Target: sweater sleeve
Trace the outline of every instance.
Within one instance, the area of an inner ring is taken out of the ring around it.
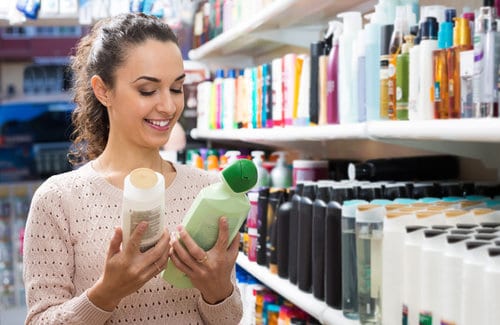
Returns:
[[[202,318],[206,324],[229,325],[239,324],[243,315],[243,307],[240,292],[236,284],[235,271],[232,274],[233,290],[232,294],[220,303],[212,305],[204,301],[200,294],[200,296],[198,303],[198,307]]]
[[[77,296],[73,280],[75,267],[73,245],[70,234],[68,215],[65,210],[64,201],[64,194],[53,180],[49,179],[36,191],[33,197],[27,221],[25,234],[23,274],[26,291],[26,301],[28,308],[26,324],[103,324],[110,317],[112,313],[100,309],[90,302],[85,292]]]

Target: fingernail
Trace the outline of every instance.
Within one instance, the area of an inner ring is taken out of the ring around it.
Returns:
[[[145,221],[141,222],[138,226],[140,231],[146,230],[146,229],[148,226],[147,222],[143,222]]]
[[[221,220],[223,224],[227,224],[227,218],[225,217],[221,217]]]

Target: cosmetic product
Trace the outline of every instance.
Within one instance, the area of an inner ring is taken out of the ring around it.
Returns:
[[[266,63],[262,65],[262,96],[261,100],[262,104],[261,127],[268,128],[272,127],[273,118],[272,117],[272,82],[271,63]]]
[[[309,106],[309,111],[310,121],[311,125],[317,125],[319,121],[319,57],[323,54],[324,42],[320,40],[319,42],[311,43],[310,48],[310,69]]]
[[[223,84],[222,88],[223,94],[223,106],[224,108],[222,112],[223,115],[222,120],[223,120],[222,125],[224,129],[234,129],[235,125],[236,97],[236,72],[233,68],[228,71],[227,77],[223,79]]]
[[[298,92],[297,115],[295,121],[295,125],[300,126],[309,126],[310,124],[310,85],[310,79],[311,75],[310,71],[311,65],[310,60],[310,56],[306,55],[303,55],[298,58],[302,60],[302,69],[300,75],[300,79],[298,83]]]
[[[423,26],[423,22],[418,29],[417,33],[414,40],[414,45],[409,51],[409,77],[408,100],[408,120],[421,120],[420,115],[418,109],[419,105],[418,105],[420,86],[419,84],[420,80],[420,68],[419,70],[420,58],[419,59],[420,48],[421,34]]]
[[[268,238],[266,242],[266,250],[267,264],[271,273],[276,274],[278,273],[278,259],[277,255],[278,239],[278,214],[279,208],[283,203],[287,199],[285,189],[281,188],[270,188],[269,193],[267,213],[268,227]]]
[[[270,175],[271,179],[271,185],[274,187],[289,188],[292,184],[292,174],[290,169],[287,165],[285,157],[286,153],[281,151],[274,153],[279,155],[275,166],[272,170]]]
[[[330,196],[330,183],[319,183],[317,186],[316,196],[312,208],[312,243],[311,247],[312,255],[312,292],[314,297],[320,300],[325,300],[325,255],[333,253],[326,249],[326,211]]]
[[[440,284],[438,278],[442,271],[442,258],[445,245],[447,232],[442,230],[432,229],[424,230],[424,239],[422,243],[420,269],[421,283],[419,310],[419,324],[432,325],[439,325],[439,317],[437,314],[439,302],[438,298],[442,294],[439,292]]]
[[[466,242],[466,250],[463,260],[463,269],[461,285],[462,285],[461,300],[461,324],[485,324],[486,314],[486,305],[493,302],[485,301],[485,289],[483,286],[483,281],[478,281],[478,279],[483,279],[483,270],[488,260],[488,248],[493,246],[493,242],[481,240],[470,240]]]
[[[380,100],[380,52],[381,54],[380,45],[380,24],[372,18],[371,22],[365,26],[365,31],[366,35],[365,40],[365,53],[366,57],[365,62],[365,74],[366,85],[365,89],[366,93],[365,98],[366,103],[367,121],[380,120],[380,113],[379,105]]]
[[[348,193],[350,187],[330,184],[329,196],[326,207],[325,224],[325,277],[324,281],[325,287],[325,301],[328,306],[338,309],[342,309],[342,268],[338,266],[342,265],[342,249],[341,245],[342,237],[341,223],[342,211],[342,204],[347,198],[351,198]]]
[[[391,212],[387,211],[384,221],[384,233],[382,247],[382,318],[382,324],[397,324],[401,322],[401,308],[403,304],[404,266],[404,246],[406,231],[406,226],[410,224],[415,224],[416,219],[414,213],[402,212]]]
[[[409,52],[413,46],[414,35],[406,35],[404,38],[405,42],[402,46],[401,54],[397,55],[396,66],[396,119],[401,120],[408,120],[408,112],[409,90],[409,71],[410,61]]]
[[[327,124],[339,124],[339,94],[338,90],[339,84],[339,39],[342,32],[342,24],[337,21],[329,21],[329,28],[332,34],[330,52],[328,56],[327,71],[327,96],[326,100],[327,110]],[[311,88],[311,94],[313,91],[312,86]]]
[[[349,26],[348,28],[344,28],[339,40],[339,84],[338,88],[339,94],[339,113],[340,123],[355,123],[357,120],[353,114],[354,107],[352,106],[354,93],[351,87],[352,69],[353,43],[358,31],[362,28],[361,12],[351,12],[345,12],[338,15],[343,21],[343,26]]]
[[[250,208],[247,216],[246,225],[248,236],[248,241],[247,254],[249,261],[256,262],[257,258],[258,233],[258,201],[259,193],[256,191],[251,191],[247,194],[250,204]]]
[[[453,33],[453,23],[446,21],[441,23],[438,34],[438,50],[432,51],[433,69],[433,79],[434,85],[433,89],[434,117],[436,119],[449,119],[450,103],[450,95],[449,91],[450,87],[449,82],[449,73],[448,69],[452,69],[452,63],[454,60],[450,59],[454,52],[449,49],[452,45]]]
[[[294,107],[296,107],[295,94],[296,73],[297,57],[296,53],[289,53],[284,55],[282,60],[283,94],[283,107],[284,125],[289,126],[293,125],[294,115]]]
[[[434,115],[433,104],[433,99],[431,95],[433,91],[433,70],[432,57],[433,51],[438,49],[437,35],[438,29],[438,20],[434,17],[427,17],[422,29],[422,37],[419,50],[419,67],[420,71],[418,108],[419,116],[424,120],[433,119]]]
[[[128,242],[132,233],[138,224],[144,221],[148,222],[148,227],[140,242],[140,250],[143,252],[154,246],[163,234],[165,227],[165,185],[163,175],[147,168],[137,168],[125,177],[124,184],[122,210],[123,246],[125,246]]]
[[[485,312],[485,324],[490,325],[496,324],[500,323],[500,311],[493,302],[499,301],[500,297],[500,292],[498,291],[498,287],[500,284],[500,247],[488,247],[488,253],[489,257],[485,266],[484,275],[484,289],[485,287],[484,299],[487,308]]]
[[[460,61],[461,52],[472,50],[471,38],[471,34],[468,20],[464,18],[455,18],[455,23],[453,31],[453,45],[448,63],[448,81],[450,94],[449,95],[450,99],[449,118],[459,118],[462,116],[461,109],[461,87],[462,89],[461,80],[461,59]],[[473,65],[469,66],[472,70]]]
[[[358,290],[357,254],[356,241],[356,210],[358,205],[368,203],[367,201],[357,200],[346,200],[342,206],[341,229],[342,233],[341,242],[342,255],[341,253],[342,262],[341,264],[342,274],[342,310],[344,317],[354,320],[359,319]]]
[[[278,276],[282,278],[288,278],[289,272],[289,242],[291,241],[289,236],[290,224],[290,217],[292,209],[292,204],[290,201],[286,201],[279,206],[277,214],[277,245],[276,250],[277,256],[278,272]]]
[[[440,320],[441,324],[446,325],[459,324],[461,315],[460,314],[461,305],[462,287],[461,283],[462,279],[462,262],[466,249],[466,242],[473,237],[466,235],[452,234],[446,236],[447,241],[445,245],[442,264],[443,267],[441,272],[438,276],[438,280],[442,289],[440,292],[442,296],[438,298],[440,302],[440,307],[438,311],[440,315]]]
[[[390,43],[391,39],[394,28],[394,25],[383,25],[381,28],[381,33],[380,78],[380,106],[379,115],[380,119],[385,120],[389,118],[389,109],[392,109],[390,99],[392,96],[389,91],[394,91],[395,84],[393,85],[390,84],[393,80],[395,76],[395,66],[393,65],[391,70]]]
[[[496,77],[497,71],[495,71],[495,39],[496,11],[491,0],[484,0],[484,5],[479,10],[479,14],[475,21],[474,40],[474,64],[473,89],[474,117],[494,117],[494,106],[496,98]]]
[[[304,186],[299,204],[298,222],[297,253],[297,270],[298,286],[300,290],[307,292],[312,292],[312,255],[312,221],[313,205],[316,195],[316,184],[312,182],[306,182]]]
[[[257,223],[258,237],[256,255],[257,259],[256,260],[257,264],[262,265],[267,265],[267,244],[269,237],[269,233],[268,233],[271,220],[269,220],[268,212],[269,192],[269,187],[261,187],[256,191],[258,191],[257,212]]]
[[[256,188],[265,187],[271,186],[270,185],[270,178],[269,174],[266,169],[266,168],[263,167],[263,161],[264,151],[256,150],[252,150],[254,151],[251,151],[252,160],[256,166],[258,173],[258,179],[256,184]]]
[[[421,253],[421,246],[424,239],[424,231],[427,227],[421,226],[410,225],[406,227],[406,234],[404,248],[404,266],[403,270],[404,278],[403,295],[402,318],[402,324],[419,324],[419,320],[421,279],[420,269]]]
[[[223,108],[224,100],[223,86],[224,78],[224,69],[217,69],[216,74],[214,79],[215,95],[215,128],[220,130],[223,126],[224,106]]]
[[[299,225],[299,203],[300,203],[304,187],[304,181],[298,181],[295,186],[295,191],[290,200],[292,205],[290,216],[289,229],[289,238],[294,239],[289,242],[289,258],[288,256],[289,264],[288,270],[289,272],[289,281],[293,284],[297,284],[297,271],[298,263],[297,259],[298,253],[298,247]]]
[[[217,240],[219,230],[218,226],[219,218],[223,215],[227,220],[229,232],[228,237],[228,246],[236,235],[244,222],[250,209],[250,204],[246,192],[255,186],[257,179],[257,169],[252,161],[244,159],[240,159],[230,164],[221,171],[221,181],[208,186],[201,190],[193,202],[190,208],[187,212],[183,220],[182,225],[196,243],[205,251],[211,249]],[[169,260],[166,268],[162,273],[162,278],[177,288],[191,288],[192,284],[188,276],[179,270],[171,260]]]
[[[366,57],[365,30],[360,30],[354,44],[354,50],[353,63],[355,68],[356,78],[353,78],[353,86],[357,87],[356,95],[357,103],[357,122],[365,122],[367,119],[366,96],[366,64],[365,66]]]
[[[381,306],[382,259],[383,220],[386,212],[384,207],[370,204],[357,205],[355,220],[356,218],[356,247],[357,259],[358,293],[359,317],[361,323],[381,324],[382,313]]]
[[[273,117],[272,121],[273,127],[280,127],[284,126],[283,119],[283,102],[282,79],[282,58],[277,58],[272,60],[272,117]]]

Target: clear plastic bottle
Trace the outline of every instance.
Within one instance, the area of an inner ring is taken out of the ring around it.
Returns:
[[[371,204],[364,204],[358,206],[356,210],[356,248],[357,258],[358,292],[359,318],[362,324],[382,324],[381,298],[382,262],[382,252],[383,222],[386,212],[385,207]]]
[[[140,246],[140,251],[145,251],[154,246],[161,236],[165,227],[165,196],[164,192],[165,186],[163,175],[147,168],[139,168],[134,170],[124,179],[124,185],[122,211],[123,244],[126,245],[130,238],[131,233],[140,222],[144,221],[148,222],[148,228],[141,241]]]

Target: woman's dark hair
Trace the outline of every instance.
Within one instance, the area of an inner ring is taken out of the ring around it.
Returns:
[[[76,107],[72,115],[72,120],[74,128],[72,135],[73,146],[69,155],[70,162],[75,165],[94,159],[102,153],[108,140],[109,126],[109,119],[106,107],[100,103],[94,94],[91,84],[91,76],[98,75],[111,90],[114,86],[116,69],[121,66],[126,59],[128,51],[132,48],[150,39],[178,44],[177,38],[169,26],[158,18],[140,13],[127,13],[103,19],[97,22],[86,36],[81,39],[77,46],[75,55],[72,59],[71,67],[73,71],[74,81],[73,91]]]

